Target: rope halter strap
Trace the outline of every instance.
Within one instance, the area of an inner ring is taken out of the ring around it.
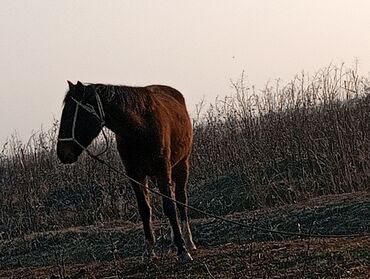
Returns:
[[[73,97],[70,98],[76,103],[76,108],[74,114],[72,126],[71,137],[67,138],[58,138],[58,141],[64,142],[66,141],[70,141],[74,142],[80,147],[91,155],[91,152],[87,150],[87,148],[78,141],[75,136],[75,132],[78,113],[78,111],[80,107],[97,118],[100,122],[100,125],[102,129],[105,125],[105,114],[101,100],[99,94],[95,93],[95,95],[97,103],[98,112],[96,112],[95,108],[90,104],[84,104],[80,101],[77,100]],[[105,149],[104,151],[99,154],[93,156],[98,156],[102,154],[107,150]],[[107,143],[107,139],[105,134],[103,130],[103,134]]]

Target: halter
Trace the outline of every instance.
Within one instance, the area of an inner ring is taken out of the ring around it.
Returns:
[[[64,142],[65,141],[71,141],[75,143],[84,150],[90,155],[94,156],[98,156],[106,152],[108,148],[108,140],[103,128],[105,125],[105,115],[102,103],[99,94],[95,93],[98,109],[99,115],[96,111],[94,107],[90,104],[84,104],[80,101],[77,100],[73,97],[70,98],[76,103],[76,107],[74,115],[72,127],[71,136],[70,138],[58,138],[58,141]],[[89,113],[96,117],[100,121],[100,125],[102,129],[103,135],[105,139],[106,143],[106,148],[101,152],[97,155],[93,155],[90,151],[75,138],[75,131],[77,118],[79,107],[83,108],[85,110]]]

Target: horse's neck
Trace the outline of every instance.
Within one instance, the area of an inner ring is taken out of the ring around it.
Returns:
[[[134,122],[141,118],[141,114],[137,112],[133,109],[129,107],[131,104],[116,102],[109,102],[105,105],[106,111],[105,110],[106,120],[106,124],[107,128],[111,130],[117,134],[124,134],[130,132],[130,128]]]
[[[106,122],[106,126],[115,133],[121,133],[128,132],[128,127],[132,126],[132,124],[138,121],[140,122],[140,119],[144,113],[146,106],[134,97],[137,92],[121,92],[117,92],[111,91],[104,96],[103,105],[105,108]],[[119,94],[133,94],[135,95],[122,96],[122,101]],[[128,87],[127,90],[131,90]]]
[[[124,112],[123,108],[117,104],[104,100],[103,107],[104,105],[106,127],[116,133],[120,125],[120,119],[121,119]]]

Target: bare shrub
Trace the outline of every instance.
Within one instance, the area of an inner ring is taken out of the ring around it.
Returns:
[[[194,206],[219,214],[227,214],[233,212],[288,203],[296,203],[314,196],[368,190],[370,179],[370,99],[369,80],[358,75],[356,69],[345,70],[344,66],[338,67],[329,66],[312,76],[303,73],[284,86],[278,81],[267,85],[261,93],[245,85],[244,76],[232,83],[234,90],[233,95],[215,101],[194,119],[194,145],[192,157],[190,185],[190,203]],[[0,238],[7,238],[26,233],[93,224],[115,220],[138,221],[136,202],[127,180],[85,155],[80,156],[79,163],[69,166],[60,164],[55,154],[58,123],[56,120],[52,129],[35,133],[27,143],[23,143],[14,136],[5,144],[0,155]],[[110,164],[123,167],[116,151],[113,134],[108,133],[110,149],[103,156]],[[93,142],[92,150],[100,150],[105,142],[100,138]],[[159,204],[157,199],[154,210],[160,215]]]
[[[370,98],[369,81],[357,74],[356,69],[345,70],[343,64],[340,68],[331,66],[320,71],[311,77],[303,73],[281,88],[279,80],[274,84],[268,84],[260,94],[256,93],[254,88],[245,87],[244,77],[232,84],[235,90],[233,95],[217,100],[195,122],[195,138],[192,169],[192,189],[195,204],[226,214],[235,211],[287,203],[295,203],[314,196],[368,190],[370,171],[369,153],[370,149]]]

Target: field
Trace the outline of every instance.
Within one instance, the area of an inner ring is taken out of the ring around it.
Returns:
[[[76,227],[63,230],[34,234],[2,243],[0,250],[2,258],[0,278],[52,278],[52,275],[68,278],[139,278],[370,278],[370,237],[320,238],[305,239],[293,238],[286,238],[282,235],[268,234],[209,219],[197,219],[192,222],[195,237],[199,249],[193,253],[194,263],[183,265],[177,264],[174,253],[168,249],[170,243],[168,237],[169,229],[166,223],[157,222],[155,226],[158,238],[157,251],[158,259],[148,263],[141,258],[142,246],[142,238],[141,226],[136,223],[120,222],[102,224],[95,226]],[[304,204],[284,206],[273,209],[239,213],[227,216],[231,219],[250,224],[283,230],[298,231],[294,226],[299,222],[302,231],[310,229],[312,233],[328,234],[353,233],[370,233],[370,210],[370,193],[338,195],[315,199]]]
[[[284,86],[277,81],[260,92],[245,84],[244,77],[233,83],[234,93],[209,105],[200,105],[194,120],[194,147],[189,185],[191,205],[207,212],[249,225],[274,230],[302,233],[310,235],[333,235],[333,237],[298,237],[260,231],[206,217],[197,212],[190,212],[194,237],[199,250],[193,252],[194,262],[186,265],[176,264],[174,252],[169,251],[169,229],[158,197],[153,196],[158,259],[148,263],[142,261],[143,235],[134,197],[127,180],[85,155],[80,158],[79,163],[69,166],[60,165],[55,155],[57,121],[51,130],[35,133],[26,144],[13,137],[9,139],[0,155],[0,278],[370,278],[370,272],[370,83],[368,79],[357,74],[356,70],[330,66],[313,75],[301,74]],[[113,165],[120,166],[112,135],[109,135],[109,151],[102,156]],[[104,142],[99,139],[90,147],[94,150],[103,148]]]

